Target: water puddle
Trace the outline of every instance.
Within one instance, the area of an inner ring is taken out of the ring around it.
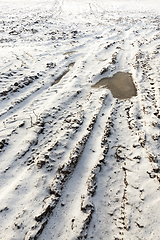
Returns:
[[[117,72],[117,73],[112,76],[114,77],[108,77],[100,79],[96,84],[92,85],[92,87],[97,88],[101,87],[105,87],[109,89],[114,97],[120,99],[120,100],[125,99],[131,98],[132,96],[136,96],[137,94],[137,90],[135,86],[133,81],[132,74],[128,73],[121,72]]]

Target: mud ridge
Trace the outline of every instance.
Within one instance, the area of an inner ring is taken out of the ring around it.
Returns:
[[[92,214],[94,213],[95,209],[94,205],[92,201],[92,197],[96,194],[97,182],[97,176],[100,172],[102,168],[103,165],[106,165],[106,157],[109,150],[109,146],[108,142],[106,138],[108,137],[108,132],[110,132],[109,126],[110,120],[108,120],[105,127],[104,134],[101,140],[101,147],[103,151],[96,164],[93,169],[92,169],[87,181],[87,195],[83,196],[82,195],[81,206],[81,210],[86,216],[84,221],[83,219],[83,225],[79,234],[77,237],[77,239],[82,240],[87,238],[88,234],[88,230],[90,223],[92,219]]]

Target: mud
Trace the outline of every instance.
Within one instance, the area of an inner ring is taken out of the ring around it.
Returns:
[[[113,96],[113,97],[117,98],[121,100],[123,99],[127,99],[137,95],[137,91],[133,81],[132,74],[128,73],[121,72],[117,72],[117,73],[112,76],[114,77],[109,77],[103,78],[91,87],[97,88],[102,87],[107,87],[111,92]]]
[[[79,52],[77,51],[69,51],[63,54],[64,55],[69,55]]]

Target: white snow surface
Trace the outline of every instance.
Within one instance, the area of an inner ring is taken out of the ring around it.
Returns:
[[[158,0],[149,1],[145,0],[58,0],[0,0],[0,7],[0,240],[29,240],[33,239],[46,240],[74,240],[78,239],[111,240],[160,240],[160,210],[160,70],[160,5]],[[128,72],[132,74],[133,81],[137,89],[137,95],[129,99],[120,100],[114,97],[108,88],[95,88],[91,86],[104,77],[111,77],[118,72]]]

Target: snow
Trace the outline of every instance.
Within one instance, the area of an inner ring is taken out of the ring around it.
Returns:
[[[159,151],[160,143],[160,64],[159,60],[160,38],[160,6],[158,1],[136,0],[81,0],[35,0],[31,1],[9,0],[0,0],[0,7],[0,146],[0,239],[6,240],[17,239],[61,240],[80,239],[123,239],[127,240],[145,239],[149,240],[160,239],[159,231],[160,173],[160,155]],[[119,72],[132,74],[133,81],[137,90],[137,96],[122,100],[113,97],[109,89],[105,87],[92,88],[100,79],[110,77]]]

